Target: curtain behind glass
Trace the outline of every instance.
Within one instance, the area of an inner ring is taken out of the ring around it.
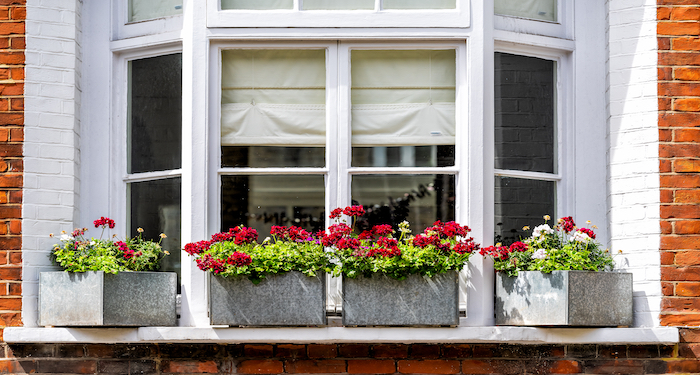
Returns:
[[[303,10],[354,10],[367,9],[371,10],[374,9],[374,0],[303,0]]]
[[[557,22],[557,0],[495,0],[494,10],[495,14],[502,15],[519,17],[538,20],[550,21]]]
[[[293,9],[293,0],[221,0],[221,10],[234,9],[262,10],[281,9]]]
[[[453,145],[455,141],[455,87],[456,81],[455,50],[355,50],[351,53],[352,95],[352,146],[390,145],[394,146],[407,145]]]
[[[456,9],[456,0],[383,0],[382,5],[382,9]]]
[[[183,0],[129,0],[128,4],[129,6],[129,22],[141,21],[145,20],[174,15],[182,13]]]

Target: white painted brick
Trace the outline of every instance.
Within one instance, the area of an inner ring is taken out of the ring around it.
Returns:
[[[54,189],[60,191],[72,192],[75,187],[75,179],[71,176],[55,176],[37,175],[37,185],[39,189]]]
[[[60,38],[67,39],[76,39],[76,32],[75,27],[71,25],[59,24],[47,24],[45,23],[40,25],[38,35],[46,37]]]
[[[40,117],[39,122],[42,128],[47,128],[62,129],[73,130],[75,127],[75,117],[61,114],[44,113],[40,113]]]

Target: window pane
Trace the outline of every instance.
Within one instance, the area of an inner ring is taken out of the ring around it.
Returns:
[[[442,146],[455,144],[455,85],[456,81],[455,50],[356,50],[351,52],[351,63],[352,85],[351,93],[352,107],[352,143],[354,147]],[[360,153],[353,153],[353,165],[362,165],[360,160],[355,160],[355,155],[360,158]],[[453,159],[448,165],[454,165]]]
[[[382,7],[384,9],[456,9],[456,0],[383,0]]]
[[[297,226],[314,232],[324,228],[325,222],[324,216],[325,194],[324,176],[320,175],[241,175],[237,176],[222,176],[221,227],[222,232],[240,225],[251,227],[257,230],[261,240],[268,236],[272,225]]]
[[[285,147],[263,146],[228,146],[222,148],[222,166],[227,167],[323,167],[325,164],[325,151],[324,147]]]
[[[374,9],[374,0],[303,0],[303,10],[352,10],[367,9],[371,10]]]
[[[129,17],[128,21],[131,22],[139,21],[174,15],[182,13],[183,0],[129,0],[128,4],[129,10]]]
[[[437,220],[446,221],[455,220],[455,179],[453,175],[358,175],[352,177],[352,204],[365,206],[366,214],[357,226],[361,230],[369,228],[373,225],[386,223],[391,224],[396,228],[398,224],[405,220],[409,221],[414,234],[421,232]]]
[[[131,61],[129,79],[130,86],[129,101],[129,153],[129,173],[135,173],[176,169],[181,168],[182,119],[182,54],[177,54],[168,55],[136,60]]]
[[[259,166],[280,167],[289,165],[289,161],[278,158],[259,160],[269,153],[259,147],[267,146],[284,155],[296,153],[300,149],[316,148],[311,151],[307,150],[311,166],[323,166],[325,161],[317,156],[324,154],[326,121],[325,116],[325,50],[228,50],[222,52],[222,106],[221,143],[224,162],[231,163],[229,157],[233,154],[246,154],[245,158],[240,158],[232,163],[241,166]],[[283,150],[291,147],[290,151]]]
[[[494,10],[495,14],[519,17],[538,20],[550,21],[557,22],[557,0],[495,0],[495,5]]]
[[[495,243],[501,242],[505,244],[509,244],[527,236],[531,233],[522,230],[524,226],[534,227],[543,223],[543,215],[549,215],[556,219],[556,183],[551,181],[544,181],[504,177],[495,177]]]
[[[221,10],[234,9],[265,10],[274,9],[293,9],[293,0],[221,0]]]
[[[138,235],[137,228],[144,228],[143,237],[150,240],[158,241],[160,233],[164,233],[167,237],[161,241],[162,248],[170,253],[161,262],[161,271],[177,272],[180,276],[181,220],[181,178],[176,178],[165,179],[128,184],[130,207],[130,223],[129,232],[130,236]]]
[[[537,58],[500,53],[495,53],[495,168],[502,169],[556,173],[555,151],[555,62]]]
[[[352,152],[352,166],[393,167],[442,167],[454,165],[454,159],[455,147],[451,145],[434,145],[430,146],[405,146],[389,147],[385,146],[371,147],[353,147]]]

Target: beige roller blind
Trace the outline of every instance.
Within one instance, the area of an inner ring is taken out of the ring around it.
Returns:
[[[456,9],[456,0],[383,0],[382,5],[382,9]]]
[[[374,0],[303,0],[303,9],[306,10],[370,10],[374,9]]]
[[[293,0],[221,0],[221,10],[237,9],[260,10],[289,9],[293,9]]]
[[[494,10],[495,14],[527,18],[532,19],[557,22],[557,0],[495,0]]]

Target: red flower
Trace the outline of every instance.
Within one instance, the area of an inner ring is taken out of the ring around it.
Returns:
[[[574,230],[575,224],[572,217],[568,216],[569,217],[563,217],[559,219],[559,222],[562,229],[567,233],[568,233]]]
[[[247,254],[240,252],[235,252],[229,256],[226,261],[229,265],[234,265],[238,267],[241,267],[246,266],[252,263],[252,258]]]
[[[204,251],[208,250],[212,242],[208,241],[198,241],[200,242],[193,243],[189,243],[184,246],[184,251],[185,251],[190,255],[196,255],[201,253]]]
[[[349,237],[345,237],[340,239],[335,243],[335,246],[339,249],[358,249],[360,245],[360,241],[358,239]]]
[[[525,243],[518,241],[510,245],[509,251],[512,252],[523,252],[528,250],[528,245],[525,244]]]
[[[366,230],[365,229],[358,237],[359,239],[364,240],[368,240],[373,238],[372,231]]]
[[[478,249],[478,245],[473,242],[474,241],[468,240],[470,241],[463,242],[459,242],[454,246],[453,250],[458,253],[460,254],[471,253]]]
[[[364,215],[365,211],[363,207],[359,205],[355,206],[350,206],[346,207],[343,209],[343,213],[348,216],[355,217],[359,217]]]
[[[235,235],[234,243],[237,245],[248,244],[252,243],[257,241],[258,235],[256,230],[251,228],[242,227]]]
[[[586,228],[579,228],[577,231],[585,234],[592,239],[595,239],[596,237],[595,232],[594,234],[593,230]]]
[[[380,225],[375,225],[372,229],[372,234],[381,236],[382,235],[389,235],[393,233],[393,229],[391,225],[387,224],[382,224]]]
[[[337,209],[332,210],[330,216],[329,214],[329,218],[334,219],[339,218],[343,212],[343,209],[339,208],[335,208]]]
[[[101,217],[100,219],[93,221],[95,228],[102,226],[103,228],[108,227],[112,230],[115,226],[115,221],[109,218]]]

